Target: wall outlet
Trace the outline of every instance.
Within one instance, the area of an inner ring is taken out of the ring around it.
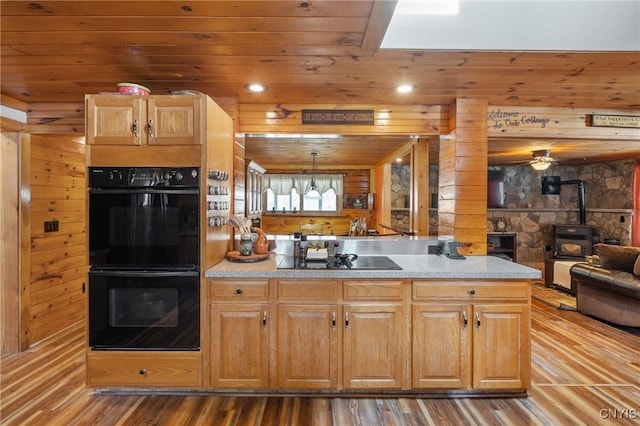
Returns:
[[[59,230],[59,222],[58,220],[55,220],[51,221],[45,221],[44,224],[44,232],[55,232]]]

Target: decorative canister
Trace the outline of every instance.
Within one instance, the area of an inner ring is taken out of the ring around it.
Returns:
[[[251,234],[241,234],[240,239],[238,243],[238,250],[242,256],[248,256],[252,254],[253,244],[252,238]]]

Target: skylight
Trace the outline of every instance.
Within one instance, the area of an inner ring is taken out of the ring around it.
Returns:
[[[398,15],[456,15],[459,11],[459,0],[398,0],[394,13]]]

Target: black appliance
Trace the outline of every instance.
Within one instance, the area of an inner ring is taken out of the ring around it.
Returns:
[[[554,258],[567,259],[583,259],[587,256],[592,255],[593,237],[593,228],[585,225],[553,225],[554,235]]]
[[[505,208],[504,183],[504,172],[501,170],[489,170],[488,173],[487,198],[489,208]]]
[[[116,350],[198,350],[200,345],[199,293],[200,271],[200,209],[199,168],[169,168],[89,167],[89,344],[93,349]]]

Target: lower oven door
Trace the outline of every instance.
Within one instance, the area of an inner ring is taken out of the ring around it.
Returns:
[[[200,346],[199,293],[199,275],[197,271],[90,271],[89,276],[89,345],[96,350],[198,350]]]

